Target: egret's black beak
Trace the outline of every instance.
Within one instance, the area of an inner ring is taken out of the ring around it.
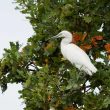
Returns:
[[[58,35],[51,37],[51,39],[55,39],[59,37]]]
[[[55,36],[51,37],[51,39],[61,38],[59,37],[61,37],[61,33],[60,33]]]
[[[54,36],[52,37],[47,39],[46,41],[48,41],[52,39],[55,39],[59,37],[57,34],[56,36]]]

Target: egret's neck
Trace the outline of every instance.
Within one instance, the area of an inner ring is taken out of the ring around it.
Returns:
[[[71,43],[72,41],[72,37],[68,38],[66,38],[62,39],[61,44],[62,45],[67,45]]]

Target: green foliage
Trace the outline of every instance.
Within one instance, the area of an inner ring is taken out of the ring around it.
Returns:
[[[7,83],[22,83],[23,89],[19,92],[24,100],[26,106],[23,110],[48,110],[51,106],[58,110],[63,110],[71,104],[75,109],[80,110],[110,110],[110,67],[109,63],[108,54],[104,47],[105,44],[110,43],[109,34],[110,36],[110,1],[108,0],[101,1],[99,0],[65,0],[14,0],[18,5],[17,7],[22,13],[26,15],[32,25],[36,34],[29,38],[26,46],[21,50],[21,46],[17,41],[16,43],[10,42],[10,49],[6,49],[2,59],[0,61],[0,83],[3,93],[7,88]],[[88,55],[93,57],[91,60],[93,61],[95,66],[98,68],[98,72],[91,77],[82,72],[78,71],[75,67],[68,62],[63,59],[59,47],[59,41],[53,40],[47,40],[51,37],[55,35],[62,30],[66,30],[73,32],[84,33],[85,31],[88,35],[84,42],[89,43],[92,37],[100,35],[105,38],[97,42],[97,47],[93,46],[89,52],[88,50]],[[104,60],[103,63],[96,62],[94,58],[101,58]],[[100,27],[103,22],[104,24],[104,28],[102,32],[97,31]],[[95,88],[99,88],[99,93],[95,93]],[[87,83],[88,82],[91,84],[87,85]]]

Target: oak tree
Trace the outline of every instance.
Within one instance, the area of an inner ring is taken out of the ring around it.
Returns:
[[[108,0],[47,0],[15,0],[17,5],[16,9],[19,9],[22,13],[26,15],[26,17],[30,22],[32,26],[34,31],[34,35],[29,38],[26,46],[21,49],[21,45],[19,42],[13,43],[15,42],[10,42],[10,49],[4,49],[5,51],[3,57],[0,61],[0,85],[3,92],[7,89],[7,83],[22,83],[23,89],[19,92],[26,105],[25,110],[47,110],[51,107],[53,107],[57,110],[110,110],[110,66],[109,62],[110,58],[110,1]],[[66,30],[70,31],[73,35],[73,42],[81,48],[88,54],[91,59],[93,64],[98,68],[98,72],[91,76],[86,75],[85,73],[76,69],[76,68],[63,58],[60,51],[60,40],[55,40],[49,39],[55,35],[62,30]],[[101,31],[97,31],[102,27],[104,28]],[[97,59],[104,60],[101,62],[97,60]]]

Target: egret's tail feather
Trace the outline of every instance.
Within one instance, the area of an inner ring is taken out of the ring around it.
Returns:
[[[97,72],[97,68],[92,64],[93,65],[89,66],[89,70],[90,69],[92,73],[96,73]]]
[[[80,70],[85,71],[88,75],[92,76],[93,74],[97,72],[97,68],[92,64],[91,64],[89,65],[87,66],[89,67],[78,65],[74,65]]]

